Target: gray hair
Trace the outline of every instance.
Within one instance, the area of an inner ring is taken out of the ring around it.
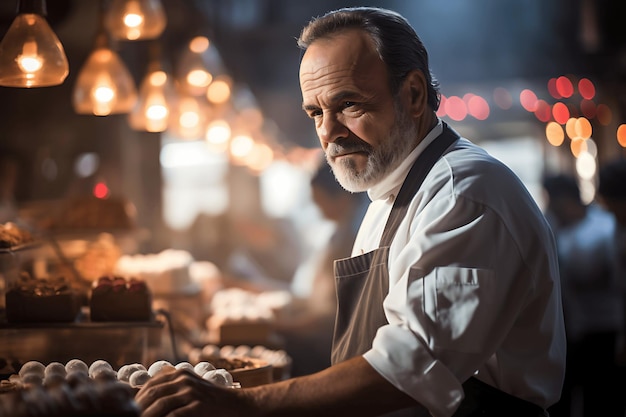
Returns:
[[[304,27],[297,41],[298,47],[305,51],[315,40],[329,37],[344,30],[353,28],[362,30],[370,36],[382,61],[386,64],[390,74],[390,87],[393,94],[397,93],[403,81],[408,73],[417,69],[424,74],[427,84],[427,101],[433,112],[438,109],[440,102],[439,84],[429,69],[427,50],[418,35],[406,19],[396,12],[384,9],[371,7],[356,7],[352,8],[342,8],[313,19]]]

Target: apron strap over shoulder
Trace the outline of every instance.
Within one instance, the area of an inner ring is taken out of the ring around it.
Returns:
[[[409,204],[416,193],[421,186],[428,173],[450,145],[461,137],[443,121],[443,133],[431,143],[426,148],[418,157],[417,161],[413,165],[408,174],[396,198],[390,215],[387,221],[381,240],[379,247],[390,246],[394,236],[408,209]]]

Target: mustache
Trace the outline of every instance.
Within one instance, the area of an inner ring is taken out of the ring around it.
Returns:
[[[371,153],[373,149],[371,145],[361,140],[357,139],[347,138],[328,144],[326,151],[328,157],[333,158],[345,154],[360,152]]]

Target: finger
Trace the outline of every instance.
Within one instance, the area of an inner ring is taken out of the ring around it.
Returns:
[[[174,381],[185,373],[179,372],[164,372],[155,375],[148,380],[140,389],[138,395],[150,388],[154,386],[165,384]]]
[[[175,382],[168,379],[160,381],[151,381],[143,386],[135,396],[136,402],[143,408],[147,406],[161,397],[164,397],[176,393],[180,387]]]
[[[142,417],[163,417],[168,416],[185,415],[179,410],[190,404],[189,397],[183,394],[175,394],[158,398],[146,407],[142,407]]]
[[[159,398],[174,394],[180,391],[184,387],[190,387],[203,382],[201,379],[196,376],[185,371],[179,371],[163,375],[159,375],[152,378],[142,387],[136,395],[135,399],[139,405],[143,408],[147,407]]]

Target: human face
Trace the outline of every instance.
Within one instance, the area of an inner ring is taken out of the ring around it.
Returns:
[[[395,99],[390,90],[386,66],[379,57],[371,40],[364,32],[357,30],[347,30],[330,38],[317,40],[309,46],[302,59],[300,70],[300,82],[303,98],[303,109],[314,120],[317,134],[328,161],[341,185],[348,190],[354,192],[364,191],[376,184],[398,165],[417,143],[417,132],[400,99]]]

